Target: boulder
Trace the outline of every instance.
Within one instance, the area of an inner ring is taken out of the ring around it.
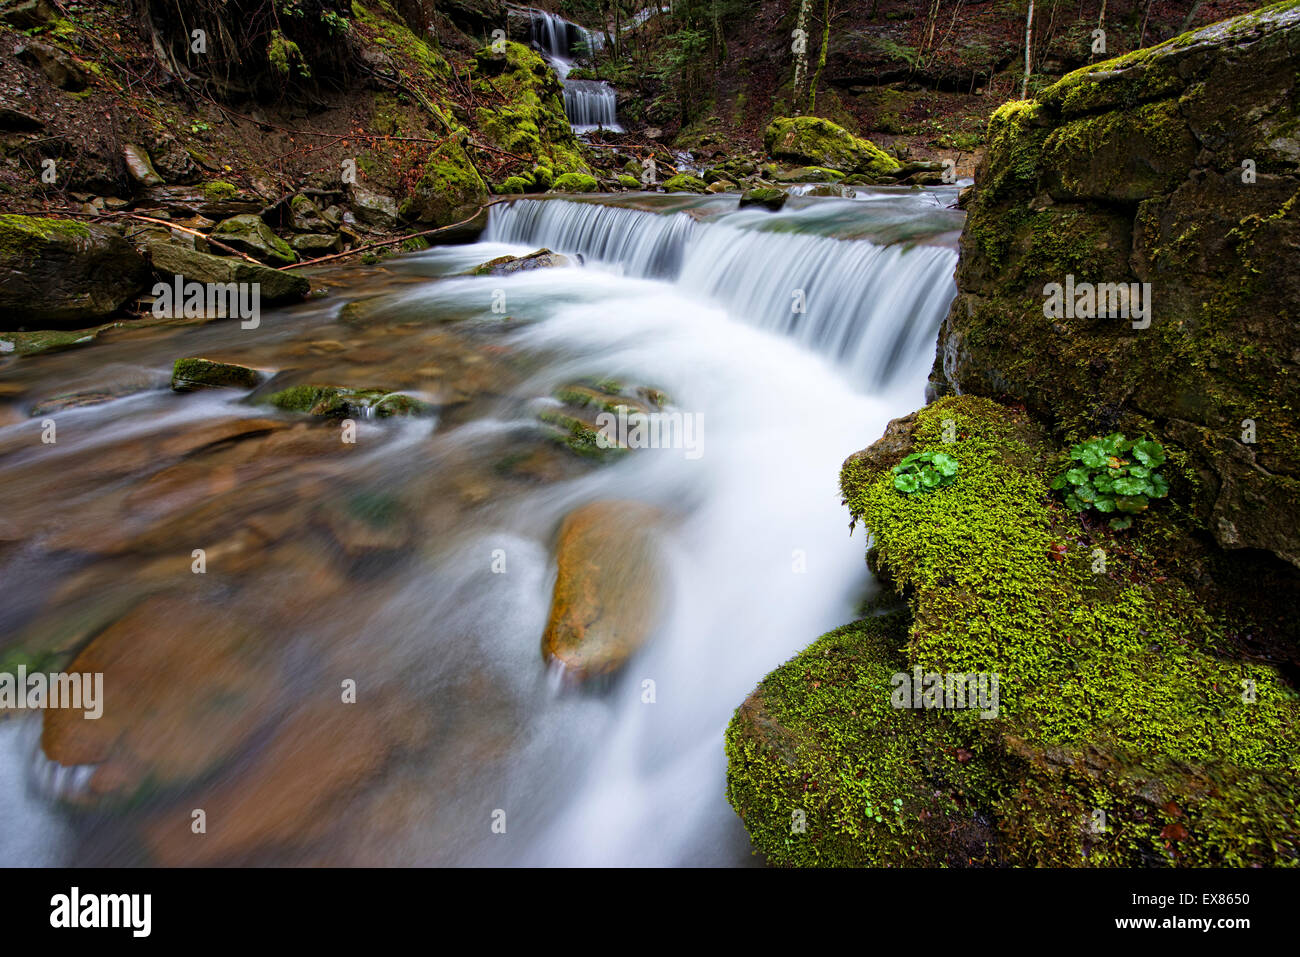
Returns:
[[[558,572],[548,621],[542,641],[542,652],[546,660],[563,668],[565,675],[581,681],[616,671],[651,637],[662,605],[663,562],[657,537],[665,516],[659,509],[639,502],[611,500],[584,505],[568,514],[561,525],[557,549]]]
[[[784,190],[773,188],[759,188],[746,190],[741,196],[738,206],[743,207],[757,205],[773,211],[781,209],[789,197]]]
[[[74,221],[8,214],[0,216],[0,328],[87,324],[112,313],[143,290],[148,278],[148,266],[133,247],[116,233],[106,228]]]
[[[277,270],[232,257],[221,257],[203,253],[165,241],[149,241],[146,246],[156,272],[164,276],[179,275],[186,279],[202,283],[258,283],[261,303],[272,304],[301,300],[310,292],[310,283],[305,277],[296,273]]]
[[[810,166],[834,169],[844,173],[857,173],[881,175],[895,173],[900,167],[898,161],[866,139],[855,136],[831,121],[816,117],[801,116],[774,119],[764,132],[764,145],[768,155],[775,159]]]
[[[560,193],[585,193],[598,191],[599,185],[595,177],[584,173],[570,172],[557,177],[552,184],[550,191]]]
[[[138,145],[128,144],[123,149],[123,159],[129,173],[134,180],[143,186],[150,187],[162,185],[165,180],[155,170],[147,151]]]
[[[668,192],[708,193],[708,185],[701,178],[685,173],[680,173],[665,180],[662,184],[663,189]]]
[[[17,59],[39,70],[56,87],[73,92],[83,90],[87,83],[86,75],[69,54],[57,47],[38,40],[29,40],[14,49]]]
[[[241,214],[222,221],[211,232],[212,238],[232,248],[248,254],[270,265],[286,265],[296,262],[298,257],[291,247],[273,232],[257,214]]]
[[[263,374],[250,367],[229,363],[220,362],[198,357],[176,359],[174,364],[171,381],[172,391],[185,392],[202,388],[223,387],[251,390],[262,381]]]
[[[468,275],[483,276],[502,276],[536,269],[566,267],[573,264],[572,260],[563,254],[555,253],[548,249],[541,249],[525,256],[519,257],[509,255],[498,257],[482,264],[467,273]]]

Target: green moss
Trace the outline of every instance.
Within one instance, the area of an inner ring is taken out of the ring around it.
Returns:
[[[263,377],[256,370],[245,366],[220,362],[198,357],[188,357],[175,360],[171,381],[172,390],[185,391],[203,387],[224,387],[251,389],[258,385]]]
[[[14,214],[2,214],[0,218],[0,257],[20,257],[39,252],[48,242],[63,239],[82,240],[90,238],[90,231],[85,224],[73,220],[36,217]]]
[[[235,196],[238,192],[238,187],[228,182],[220,180],[214,180],[202,184],[199,188],[206,199],[211,202],[218,202]]]
[[[781,117],[774,119],[764,132],[764,145],[769,155],[779,159],[815,166],[832,168],[847,173],[851,172],[878,175],[896,172],[901,166],[898,161],[869,141],[855,136],[836,124],[821,117]]]
[[[619,174],[617,180],[622,187],[631,190],[637,190],[641,188],[640,180],[637,177],[626,174]]]
[[[534,184],[530,179],[519,176],[509,176],[502,183],[495,187],[494,192],[498,194],[522,194],[528,192],[534,188]]]
[[[599,187],[597,180],[591,175],[573,172],[564,174],[556,178],[550,189],[555,192],[584,193],[597,191]]]
[[[662,185],[665,191],[673,192],[708,193],[708,186],[701,178],[688,174],[680,173],[664,181]]]

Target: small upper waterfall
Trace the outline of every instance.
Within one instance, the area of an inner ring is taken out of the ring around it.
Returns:
[[[531,13],[530,32],[532,43],[540,49],[563,83],[566,114],[576,132],[583,132],[602,127],[621,132],[616,115],[616,91],[605,81],[568,80],[576,56],[596,52],[603,44],[603,37],[554,14],[534,9]]]
[[[850,201],[805,201],[809,205],[777,214],[753,210],[727,211],[700,221],[686,212],[661,213],[595,203],[558,200],[521,200],[492,208],[486,239],[547,247],[615,267],[632,276],[670,280],[718,303],[742,320],[796,340],[812,351],[832,357],[867,386],[885,385],[902,372],[929,362],[937,329],[954,296],[955,250],[944,244],[893,242],[887,196],[881,206],[876,242],[868,224],[864,238],[837,238],[834,234],[847,202],[859,218],[874,204]],[[950,224],[940,217],[931,233],[939,238]],[[915,197],[896,194],[898,203],[916,203]]]

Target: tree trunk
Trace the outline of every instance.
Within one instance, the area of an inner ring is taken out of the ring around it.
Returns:
[[[1025,46],[1025,63],[1021,99],[1028,99],[1028,85],[1031,69],[1031,50],[1034,7],[1034,0],[1030,0],[1026,23]]]
[[[819,82],[827,60],[827,54],[830,38],[832,10],[831,0],[825,0],[824,7],[824,23],[817,68],[811,84],[809,98],[809,113],[815,114],[815,100]]]

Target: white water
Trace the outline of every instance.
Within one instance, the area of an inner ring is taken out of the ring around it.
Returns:
[[[576,56],[598,52],[603,41],[600,36],[554,14],[542,11],[531,11],[531,41],[540,49],[559,77],[564,87],[564,100],[566,113],[575,132],[581,133],[603,128],[617,132],[622,130],[616,118],[616,91],[605,81],[568,80]]]
[[[666,214],[589,203],[526,200],[493,208],[486,238],[545,247],[615,266],[632,276],[671,279],[682,289],[719,304],[741,320],[795,340],[810,351],[832,358],[859,381],[872,386],[923,373],[931,360],[936,330],[956,291],[952,278],[957,256],[944,245],[881,245],[865,240],[848,241],[789,229],[813,228],[829,214],[841,216],[845,201],[821,201],[776,215],[760,210],[740,210],[700,222],[685,212]],[[885,200],[901,201],[897,194],[886,194]]]

